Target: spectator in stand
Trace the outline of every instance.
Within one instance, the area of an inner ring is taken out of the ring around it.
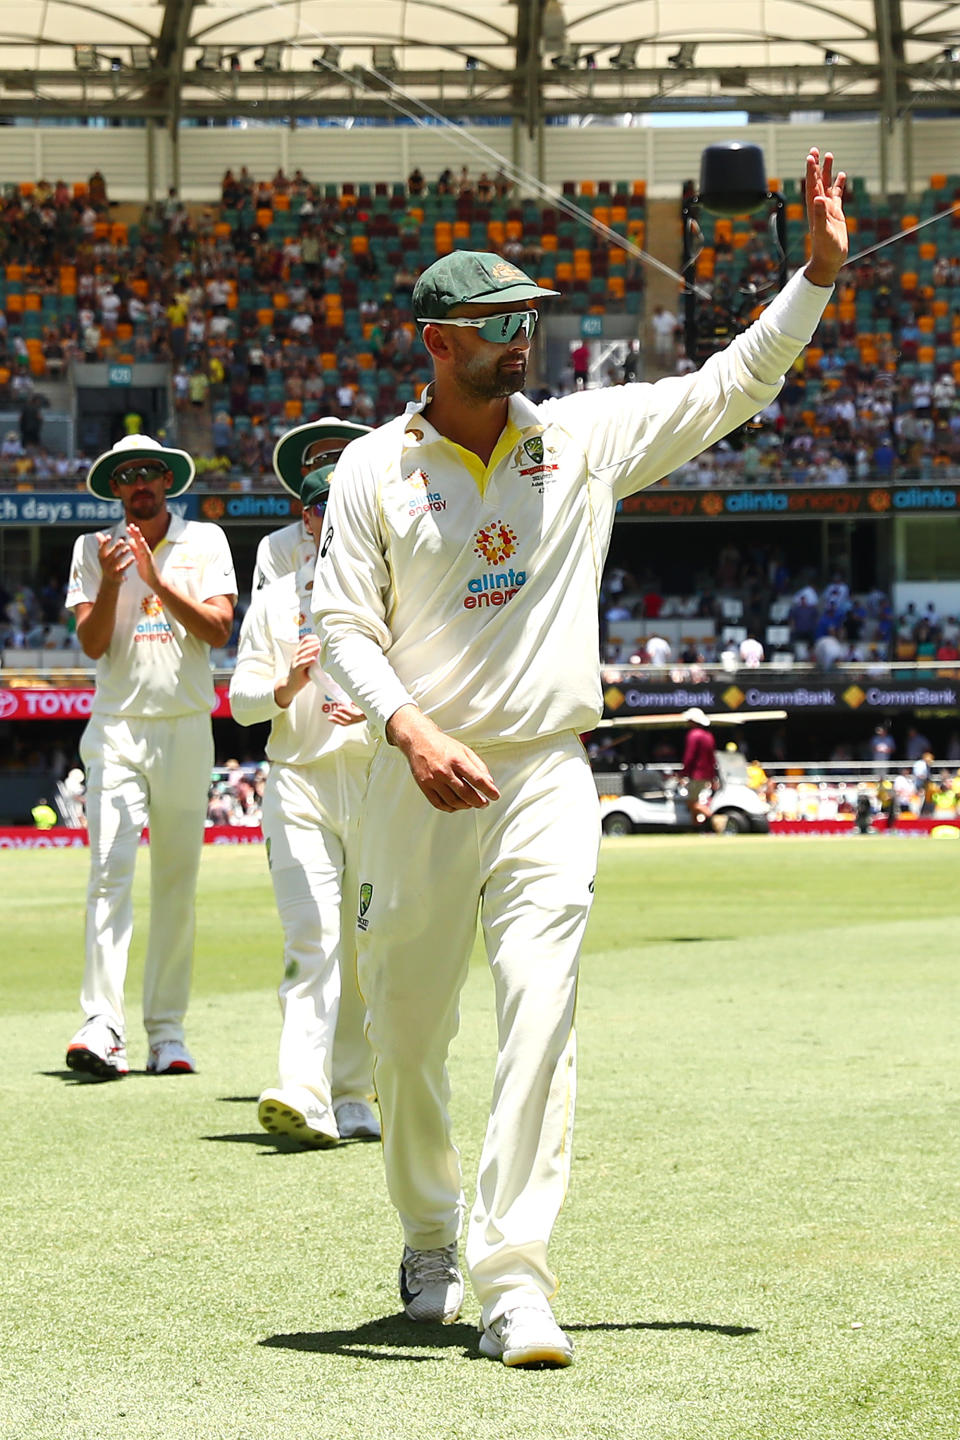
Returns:
[[[645,645],[646,656],[649,664],[656,667],[664,667],[670,664],[673,653],[670,643],[664,638],[654,634],[648,638]]]
[[[931,748],[929,739],[915,725],[908,728],[904,751],[905,757],[908,762],[913,763],[921,759],[925,752],[929,751]]]
[[[822,669],[826,670],[831,669],[844,658],[846,651],[844,646],[838,637],[835,629],[829,628],[818,637],[813,648],[816,664]]]
[[[757,668],[764,662],[764,647],[755,634],[750,634],[740,643],[739,652],[741,663],[748,668]]]
[[[876,764],[883,767],[880,773],[885,774],[887,768],[895,753],[895,745],[886,724],[881,724],[876,727],[870,742],[870,758]]]

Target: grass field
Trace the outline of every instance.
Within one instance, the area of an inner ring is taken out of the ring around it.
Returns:
[[[274,1079],[279,932],[259,848],[207,849],[202,867],[198,963],[187,1037],[202,1066],[196,1078],[148,1079],[138,1009],[130,1008],[131,1076],[118,1085],[83,1084],[62,1067],[65,1044],[76,1025],[86,856],[81,852],[7,852],[0,856],[4,964],[0,976],[3,1138],[0,1208],[4,1243],[0,1415],[2,1440],[573,1440],[880,1440],[956,1440],[960,1430],[957,1033],[956,962],[960,893],[953,845],[881,836],[833,840],[664,838],[605,842],[580,990],[581,1073],[573,1183],[552,1252],[563,1283],[554,1308],[576,1343],[576,1365],[564,1372],[512,1372],[477,1356],[473,1297],[454,1327],[415,1327],[398,1315],[395,1275],[402,1240],[386,1199],[378,1147],[353,1143],[327,1153],[281,1148],[256,1127],[255,1096]],[[478,956],[464,995],[463,1025],[452,1060],[454,1118],[470,1192],[489,1095],[494,1043],[489,976]],[[128,981],[128,1000],[139,995],[139,950]]]

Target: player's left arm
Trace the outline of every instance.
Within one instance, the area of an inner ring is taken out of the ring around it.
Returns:
[[[131,523],[127,528],[127,538],[139,576],[150,587],[165,610],[192,635],[213,648],[220,648],[229,641],[237,596],[236,592],[212,595],[202,600],[194,599],[175,586],[165,581],[156,566],[151,549],[137,526]],[[231,584],[236,585],[231,562],[228,577]]]

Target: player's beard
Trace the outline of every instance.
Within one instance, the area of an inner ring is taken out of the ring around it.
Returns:
[[[523,351],[509,350],[490,359],[479,353],[469,353],[463,348],[457,347],[458,363],[456,373],[457,385],[466,400],[472,403],[484,402],[507,397],[523,389],[525,383],[527,366],[527,354]]]
[[[165,494],[157,495],[148,489],[131,493],[126,506],[127,518],[137,523],[154,519],[161,513],[165,499]]]

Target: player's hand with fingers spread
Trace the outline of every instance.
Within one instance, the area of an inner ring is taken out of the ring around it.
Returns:
[[[114,537],[107,533],[100,532],[97,536],[98,552],[102,575],[102,583],[109,587],[114,586],[119,587],[125,577],[125,572],[134,562],[133,554],[123,537]]]
[[[806,207],[811,239],[811,255],[804,272],[809,282],[823,286],[832,286],[848,255],[848,233],[842,205],[846,178],[845,172],[833,173],[834,156],[827,152],[821,165],[819,149],[812,146],[807,156],[804,180]]]
[[[403,706],[393,714],[386,728],[386,738],[405,755],[416,783],[430,803],[439,810],[449,812],[473,808],[483,808],[499,797],[499,792],[485,764],[475,752],[441,730],[413,704]]]
[[[127,542],[140,578],[155,592],[160,588],[161,582],[155,564],[151,548],[137,525],[131,522],[127,525]]]
[[[316,635],[309,635],[300,639],[286,679],[276,684],[274,690],[275,701],[281,709],[287,709],[295,697],[307,684],[311,665],[318,659],[320,651],[320,641]]]

